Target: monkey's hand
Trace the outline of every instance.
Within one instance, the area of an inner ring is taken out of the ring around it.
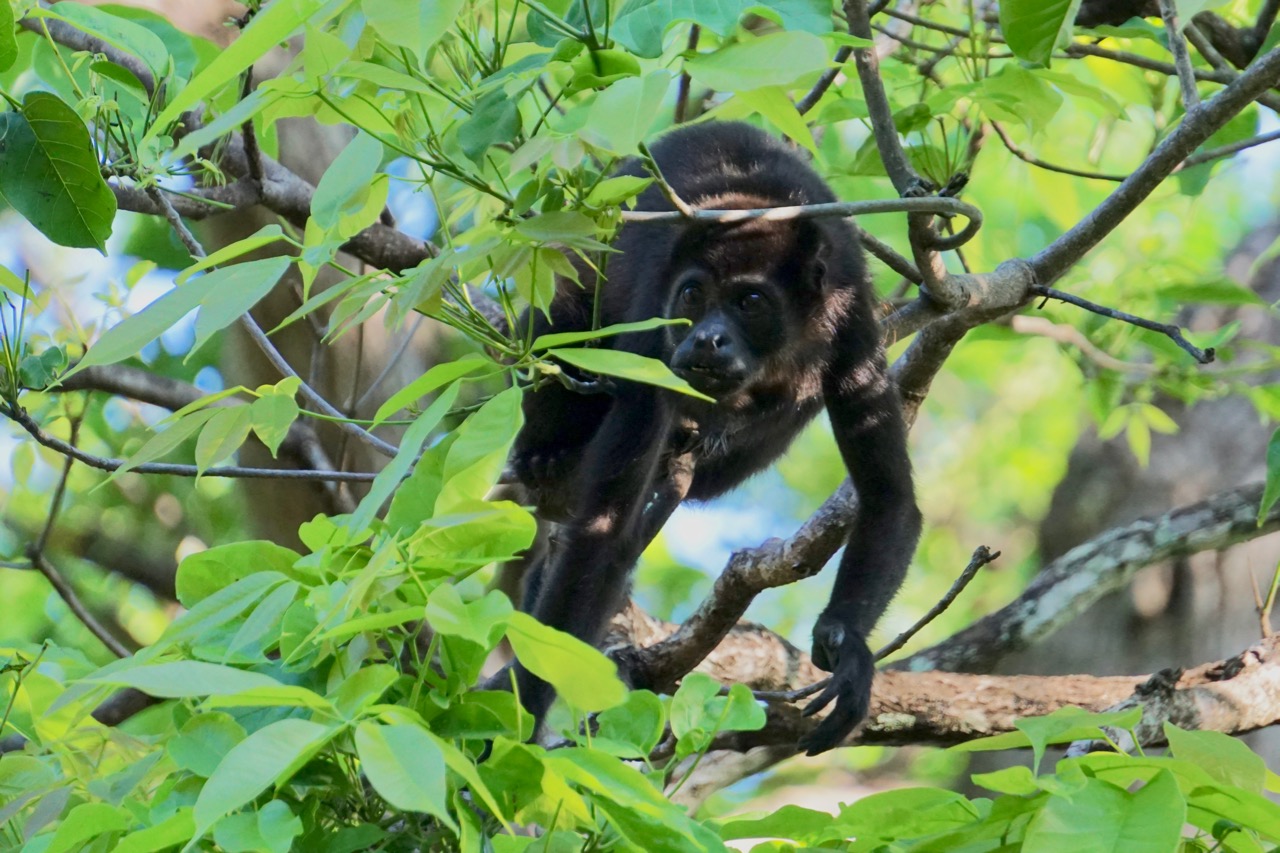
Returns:
[[[816,666],[832,673],[830,684],[802,711],[805,717],[821,711],[835,699],[835,707],[811,732],[800,739],[799,746],[811,757],[841,744],[868,712],[874,668],[874,658],[863,636],[837,616],[823,613],[815,626],[812,659]]]

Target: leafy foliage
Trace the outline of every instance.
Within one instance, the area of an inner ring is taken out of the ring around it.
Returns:
[[[527,548],[536,530],[526,508],[489,497],[519,426],[523,389],[572,377],[614,377],[697,394],[660,364],[600,344],[662,325],[662,320],[537,338],[515,321],[523,309],[546,310],[557,283],[605,270],[622,211],[657,179],[609,175],[667,122],[682,86],[715,117],[761,121],[808,149],[845,198],[877,198],[889,191],[852,65],[804,116],[798,106],[842,48],[868,44],[845,33],[835,6],[818,0],[679,2],[288,0],[254,3],[225,49],[148,13],[115,6],[0,4],[0,192],[9,206],[55,244],[108,251],[138,226],[119,214],[118,198],[167,218],[222,209],[217,190],[288,193],[291,187],[224,156],[234,137],[247,158],[246,126],[263,154],[278,154],[280,120],[299,116],[358,129],[294,216],[205,255],[189,241],[152,250],[184,268],[155,287],[153,264],[140,263],[98,292],[108,311],[100,326],[58,325],[48,289],[0,266],[0,406],[72,435],[81,425],[122,460],[110,487],[139,497],[129,531],[151,541],[163,501],[193,505],[207,548],[182,559],[173,590],[184,611],[174,619],[156,605],[139,653],[105,665],[57,642],[0,647],[0,736],[25,738],[26,749],[0,756],[0,850],[602,850],[719,850],[739,838],[773,838],[756,848],[876,851],[1256,851],[1280,845],[1277,780],[1245,746],[1220,734],[1167,729],[1170,756],[1091,754],[1040,772],[1048,747],[1135,725],[1132,715],[1056,714],[964,750],[1031,748],[1034,764],[974,778],[996,796],[969,798],[932,787],[885,791],[830,813],[790,806],[764,816],[694,817],[672,799],[724,734],[762,730],[766,711],[747,688],[691,673],[670,698],[624,687],[610,658],[517,612],[502,593],[482,589],[493,565]],[[304,524],[301,551],[232,535],[234,495],[208,478],[154,495],[137,470],[177,455],[206,476],[255,439],[276,456],[297,424],[325,419],[299,377],[211,393],[123,440],[105,407],[54,393],[58,382],[125,362],[192,379],[209,361],[208,346],[289,275],[297,278],[300,304],[271,334],[297,323],[320,323],[327,343],[380,316],[394,325],[422,315],[451,327],[470,349],[393,392],[364,427],[405,426],[393,455],[349,513]],[[972,196],[991,217],[1019,223],[983,233],[967,257],[981,268],[1036,250],[1095,205],[1105,190],[1038,171],[978,147],[973,128],[996,120],[1052,158],[1078,157],[1080,136],[1114,134],[1088,168],[1121,171],[1182,116],[1169,85],[1134,69],[1047,65],[1070,38],[1078,0],[1000,3],[1000,31],[1012,55],[986,56],[993,32],[954,3],[928,6],[942,27],[970,27],[962,50],[940,48],[952,35],[935,29],[883,68],[896,127],[913,167],[940,186],[973,171]],[[943,399],[965,384],[966,404],[924,414],[940,432],[1008,450],[1007,458],[939,480],[930,498],[975,526],[1034,514],[1085,409],[1107,436],[1124,434],[1136,459],[1148,460],[1153,436],[1177,429],[1161,404],[1241,391],[1268,420],[1280,419],[1278,388],[1194,375],[1165,339],[1086,317],[1075,332],[1128,362],[1097,360],[998,328],[974,333],[938,385]],[[1187,206],[1216,176],[1214,162],[1180,172],[1146,238],[1110,240],[1073,280],[1167,315],[1185,304],[1266,305],[1216,268],[1226,217]],[[341,251],[382,227],[392,190],[403,183],[428,192],[440,223],[432,248],[399,266],[352,271]],[[528,743],[532,723],[509,691],[476,689],[487,659],[503,644],[563,697],[556,749]],[[816,493],[843,469],[821,435],[785,463],[782,478]],[[78,468],[69,480],[83,527],[121,525],[126,512]],[[102,725],[90,713],[121,687],[162,700],[119,726]],[[926,569],[950,565],[968,530],[937,529],[921,549]],[[302,43],[284,71],[246,92],[245,75],[296,36]],[[1160,30],[1132,23],[1093,33],[1154,54]],[[1244,111],[1205,146],[1241,142],[1257,132],[1257,110]],[[107,47],[75,51],[32,29],[65,25]],[[973,412],[1012,387],[1004,420],[977,433]],[[13,451],[15,480],[40,482],[32,444]],[[1273,438],[1264,513],[1280,494],[1280,453]],[[869,220],[862,226],[901,250],[903,228]],[[1035,480],[1039,498],[973,481]],[[1236,326],[1200,342],[1232,358]],[[195,312],[182,352],[163,344]],[[503,320],[477,309],[476,292],[495,301]],[[104,609],[127,596],[109,587],[98,592]],[[0,538],[5,559],[21,552],[7,531]],[[13,607],[15,626],[43,608]],[[1212,4],[1178,3],[1184,18]],[[1274,367],[1275,352],[1241,373]],[[1188,243],[1194,229],[1221,239]],[[1175,260],[1157,250],[1186,243]]]

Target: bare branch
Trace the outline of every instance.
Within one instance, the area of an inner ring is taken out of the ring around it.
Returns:
[[[999,557],[1001,552],[992,552],[985,546],[979,546],[974,552],[970,561],[945,595],[925,614],[915,623],[875,653],[875,660],[880,661],[902,648],[916,635],[949,607],[976,576],[978,571]]]
[[[38,549],[34,545],[27,551],[27,556],[31,563],[49,582],[76,618],[118,658],[127,658],[133,653],[106,630],[80,601],[73,588]]]
[[[1185,109],[1189,111],[1199,104],[1200,100],[1193,68],[1186,42],[1179,22],[1177,10],[1173,0],[1160,0],[1161,15],[1164,22],[1168,44],[1173,57]]]
[[[190,477],[199,476],[256,479],[308,480],[318,481],[329,480],[339,482],[371,482],[376,475],[372,473],[337,471],[253,468],[237,466],[223,466],[211,467],[201,471],[194,465],[152,462],[134,466],[129,470],[142,474],[161,474]],[[102,457],[87,453],[41,430],[38,424],[24,411],[0,406],[0,413],[19,424],[41,445],[99,470],[114,471],[124,466],[127,460]]]
[[[855,48],[853,52],[856,67],[869,113],[873,132],[881,158],[892,184],[900,196],[922,183],[910,165],[902,147],[892,115],[892,111],[879,72],[879,60],[873,48]],[[846,0],[844,7],[850,34],[871,41],[873,34],[865,0]]]
[[[1115,182],[1120,182],[1125,179],[1125,175],[1103,173],[1077,169],[1047,162],[1026,152],[1014,143],[1007,132],[999,122],[991,121],[990,125],[1008,151],[1021,161],[1045,170],[1082,178]]]
[[[1144,363],[1126,362],[1116,358],[1098,347],[1076,327],[1067,324],[1055,323],[1046,318],[1019,314],[1010,318],[1011,328],[1019,334],[1044,337],[1077,348],[1088,358],[1103,368],[1123,373],[1154,374],[1158,369],[1155,365]]]
[[[1091,302],[1080,297],[1047,287],[1037,285],[1032,287],[1032,292],[1047,299],[1054,299],[1068,303],[1106,317],[1118,320],[1165,335],[1182,349],[1191,355],[1201,364],[1207,364],[1213,362],[1215,355],[1214,348],[1200,349],[1186,339],[1177,325],[1160,323]]]
[[[758,219],[781,221],[833,217],[846,217],[887,213],[916,213],[947,216],[962,215],[969,221],[955,236],[947,238],[948,242],[959,246],[972,238],[981,226],[983,219],[980,209],[958,199],[940,196],[919,197],[848,202],[835,202],[765,208],[734,210],[701,209],[691,208],[686,213],[678,209],[670,211],[622,211],[621,217],[624,222],[641,222],[655,224],[678,223],[688,221],[728,224]]]

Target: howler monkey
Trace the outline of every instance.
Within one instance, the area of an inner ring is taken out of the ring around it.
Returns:
[[[867,713],[874,666],[866,637],[899,587],[913,553],[920,526],[897,391],[888,377],[862,254],[853,228],[843,219],[770,219],[765,217],[732,224],[631,222],[621,228],[608,261],[597,313],[594,285],[561,281],[547,318],[533,317],[535,333],[579,330],[654,317],[687,318],[691,323],[604,339],[603,346],[660,359],[715,403],[616,378],[606,394],[581,394],[556,383],[525,393],[526,423],[513,448],[512,468],[538,504],[540,516],[562,523],[556,544],[534,569],[526,585],[525,608],[541,621],[595,644],[626,599],[629,575],[641,552],[681,501],[713,499],[771,464],[824,405],[859,497],[858,514],[839,567],[831,598],[814,627],[813,662],[834,674],[830,684],[805,710],[810,714],[836,701],[833,711],[800,743],[811,755],[837,746]],[[836,201],[832,191],[803,160],[762,131],[742,123],[707,123],[674,129],[652,145],[654,161],[679,198],[699,209],[753,209]],[[541,720],[554,696],[551,687],[517,666],[517,684],[523,704]],[[673,209],[655,183],[639,196],[637,210]],[[641,162],[629,162],[619,174],[647,176]]]

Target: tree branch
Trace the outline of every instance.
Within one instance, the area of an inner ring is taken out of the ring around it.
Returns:
[[[1280,503],[1258,524],[1257,513],[1263,487],[1259,483],[1219,493],[1205,500],[1104,532],[1047,565],[1034,579],[1018,599],[943,642],[893,665],[903,670],[987,671],[1006,655],[1025,648],[1059,630],[1107,593],[1125,587],[1138,570],[1154,563],[1207,550],[1218,550],[1280,530]]]
[[[374,473],[333,471],[254,468],[238,466],[223,466],[211,467],[201,471],[194,465],[152,462],[134,466],[129,470],[142,474],[161,474],[190,477],[198,476],[256,479],[311,480],[330,480],[338,482],[373,482]],[[23,410],[0,406],[0,413],[17,423],[41,445],[99,470],[114,471],[124,466],[127,460],[96,456],[48,434]]]

